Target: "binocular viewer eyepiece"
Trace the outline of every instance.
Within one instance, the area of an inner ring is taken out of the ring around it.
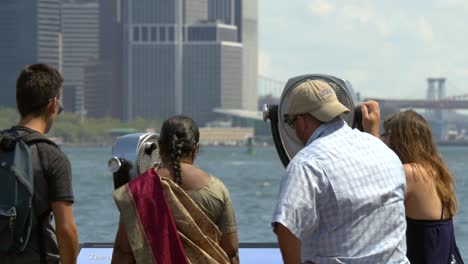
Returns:
[[[159,146],[158,144],[159,134],[155,133],[136,133],[132,134],[128,134],[117,138],[116,144],[114,146],[112,152],[112,157],[108,162],[108,169],[113,174],[114,188],[116,189],[125,184],[147,170],[161,163],[159,152]]]

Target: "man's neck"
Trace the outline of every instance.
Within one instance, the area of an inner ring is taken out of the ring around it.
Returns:
[[[18,124],[18,126],[26,127],[36,131],[42,134],[45,134],[46,126],[46,124],[44,120],[40,117],[35,118],[31,117],[24,117],[26,118],[21,118]]]

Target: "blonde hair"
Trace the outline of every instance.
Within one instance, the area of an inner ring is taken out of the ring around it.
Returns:
[[[445,209],[449,212],[449,216],[453,217],[457,210],[457,202],[455,194],[453,178],[448,168],[443,161],[440,154],[437,149],[433,136],[432,131],[427,121],[420,115],[411,109],[406,111],[400,112],[385,120],[383,124],[389,147],[397,154],[403,164],[414,163],[418,164],[426,170],[429,176],[434,181],[437,193]]]

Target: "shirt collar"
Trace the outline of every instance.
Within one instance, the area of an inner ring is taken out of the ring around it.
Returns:
[[[306,146],[310,144],[315,140],[321,137],[328,135],[342,127],[345,123],[345,122],[340,116],[337,117],[331,121],[321,124],[314,132],[309,139],[306,144]]]

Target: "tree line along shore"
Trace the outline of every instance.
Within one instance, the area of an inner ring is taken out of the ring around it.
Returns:
[[[130,132],[159,131],[162,121],[158,120],[149,120],[140,118],[130,121],[122,121],[110,118],[89,118],[66,112],[61,114],[51,130],[47,136],[56,140],[64,145],[79,146],[110,146],[114,142],[116,134],[127,131]],[[0,108],[0,129],[3,130],[17,124],[19,119],[19,113],[13,108]]]

